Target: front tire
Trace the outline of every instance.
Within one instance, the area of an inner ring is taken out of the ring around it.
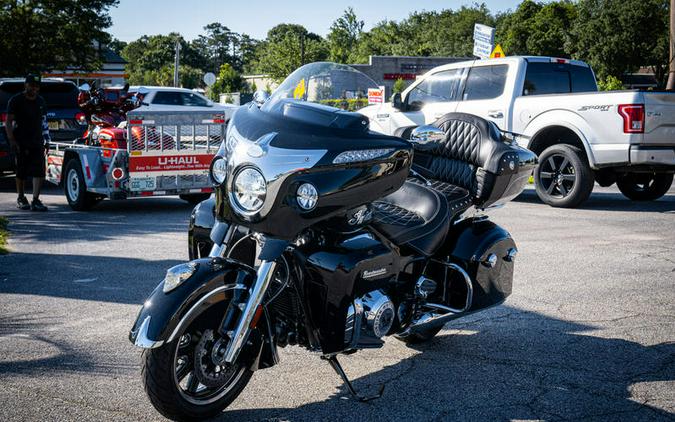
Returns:
[[[673,182],[673,174],[659,173],[629,173],[617,179],[617,186],[624,196],[635,201],[649,201],[659,199],[668,192]]]
[[[219,367],[209,360],[219,337],[216,331],[207,327],[216,325],[223,310],[221,306],[213,306],[196,318],[192,324],[176,336],[176,340],[156,348],[144,350],[142,357],[142,376],[145,390],[153,406],[164,416],[173,420],[200,420],[210,418],[219,414],[235,400],[250,380],[253,372],[246,366],[238,362],[228,367]],[[218,381],[200,379],[205,370],[214,377],[223,377]],[[197,374],[197,364],[204,364],[209,367]]]
[[[594,175],[584,154],[579,148],[565,144],[558,144],[545,149],[539,157],[539,164],[535,170],[534,178],[536,193],[543,202],[554,207],[571,208],[576,207],[589,198],[593,189],[594,181]]]

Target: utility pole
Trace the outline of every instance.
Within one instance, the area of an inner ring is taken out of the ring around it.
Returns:
[[[675,90],[675,33],[675,0],[670,0],[670,16],[669,39],[669,70],[667,83],[666,90],[671,91]]]
[[[179,87],[179,73],[180,51],[180,42],[178,38],[177,38],[175,42],[175,52],[174,73],[174,79],[173,83],[174,87]]]

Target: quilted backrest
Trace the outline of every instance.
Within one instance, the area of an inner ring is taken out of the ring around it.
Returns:
[[[416,169],[426,177],[453,184],[469,190],[477,204],[488,196],[495,178],[485,168],[493,153],[506,148],[501,140],[501,134],[495,124],[477,116],[464,113],[449,113],[438,119],[433,125],[445,131],[445,137],[439,141],[422,145],[414,144],[415,150],[414,164]]]

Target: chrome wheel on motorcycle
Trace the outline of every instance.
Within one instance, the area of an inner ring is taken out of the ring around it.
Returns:
[[[175,340],[158,348],[144,350],[142,358],[142,376],[145,389],[154,407],[168,418],[175,420],[189,420],[213,417],[234,401],[249,381],[252,373],[247,366],[237,362],[231,365],[219,363],[228,340],[219,335],[215,327],[220,320],[225,308],[222,302],[209,308],[195,319],[182,333],[178,333]]]

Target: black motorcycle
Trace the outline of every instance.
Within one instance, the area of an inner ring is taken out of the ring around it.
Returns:
[[[507,139],[492,122],[467,114],[447,114],[432,125],[414,129],[410,141],[369,131],[369,121],[363,115],[333,107],[359,104],[375,82],[349,66],[317,62],[299,68],[285,80],[270,98],[262,98],[242,107],[232,116],[225,141],[211,163],[210,175],[217,187],[213,204],[203,203],[193,212],[192,253],[203,257],[172,267],[141,308],[129,339],[144,350],[141,373],[151,402],[165,417],[182,420],[212,417],[227,407],[242,391],[255,371],[279,363],[277,348],[298,344],[318,354],[332,366],[357,400],[368,400],[381,395],[365,396],[356,392],[338,362],[338,354],[383,346],[383,338],[390,335],[409,343],[430,340],[448,321],[502,303],[511,292],[516,245],[508,232],[488,220],[481,210],[503,204],[521,193],[536,163],[536,156]]]

